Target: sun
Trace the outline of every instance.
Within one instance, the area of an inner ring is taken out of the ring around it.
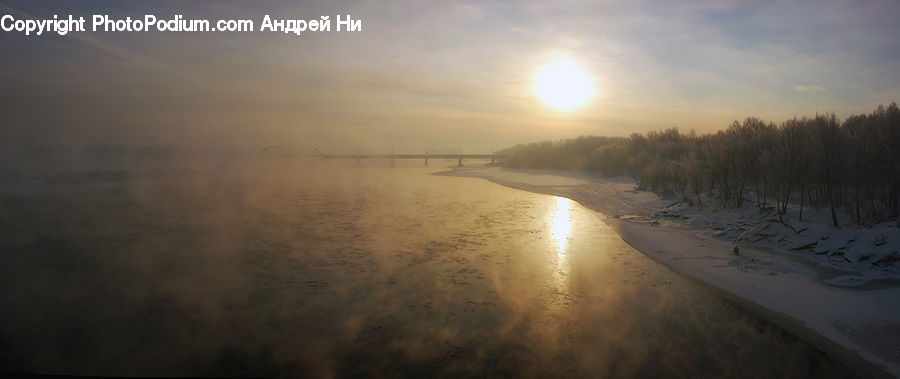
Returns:
[[[592,77],[580,67],[577,61],[569,57],[560,57],[537,69],[534,83],[534,94],[550,107],[564,112],[586,106],[594,96],[596,91]]]

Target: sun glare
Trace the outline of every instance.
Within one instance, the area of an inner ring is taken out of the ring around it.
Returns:
[[[575,60],[569,57],[560,57],[539,68],[536,75],[534,85],[534,94],[550,107],[559,110],[567,111],[585,106],[593,97],[596,91],[592,78],[588,73],[583,70]]]
[[[556,246],[558,255],[565,255],[569,236],[572,230],[572,221],[570,216],[571,200],[563,197],[557,197],[556,208],[551,217],[551,236]]]

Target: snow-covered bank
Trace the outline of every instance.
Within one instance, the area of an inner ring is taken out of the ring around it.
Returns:
[[[841,229],[837,231],[819,223],[813,216],[806,217],[809,222],[794,229],[751,215],[745,211],[720,209],[715,212],[696,212],[696,208],[673,204],[673,199],[661,199],[652,192],[635,190],[635,182],[626,178],[609,178],[578,172],[466,167],[443,173],[449,175],[483,178],[509,187],[570,198],[605,215],[607,222],[632,246],[676,271],[722,291],[726,296],[758,312],[842,360],[865,376],[879,376],[873,365],[895,376],[900,376],[900,276],[894,262],[889,260],[859,259],[874,251],[885,258],[900,246],[898,229],[883,225],[869,230]],[[735,244],[739,245],[739,254],[734,254]]]

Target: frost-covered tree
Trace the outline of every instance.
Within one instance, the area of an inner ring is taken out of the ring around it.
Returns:
[[[715,196],[724,207],[741,207],[746,197],[755,197],[760,212],[774,211],[782,222],[787,222],[788,208],[793,204],[799,207],[799,221],[803,221],[804,207],[829,207],[833,226],[839,226],[837,210],[843,207],[853,214],[857,224],[897,219],[900,209],[900,109],[893,103],[888,106],[879,106],[870,115],[851,115],[842,124],[833,113],[786,120],[778,126],[754,117],[734,122],[725,130],[698,136],[694,131],[683,135],[676,128],[633,134],[628,138],[615,138],[584,136],[568,140],[517,145],[500,153],[508,155],[503,164],[512,167],[586,169],[609,175],[631,174],[641,186],[661,194],[679,193],[695,200],[702,211],[704,194]]]

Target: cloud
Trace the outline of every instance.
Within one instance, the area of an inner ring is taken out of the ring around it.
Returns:
[[[794,90],[801,92],[820,92],[828,90],[824,87],[816,85],[804,85],[798,84],[794,86]]]
[[[74,136],[130,141],[169,143],[194,136],[199,140],[221,140],[231,144],[258,138],[260,145],[283,139],[318,139],[320,147],[344,148],[348,140],[399,148],[402,140],[419,149],[433,140],[442,145],[457,144],[468,150],[583,134],[610,133],[626,136],[633,132],[675,125],[711,131],[750,114],[774,120],[824,109],[844,115],[869,111],[872,105],[898,97],[900,80],[894,69],[900,62],[900,44],[890,37],[900,33],[891,16],[900,12],[900,1],[847,5],[839,0],[819,0],[747,2],[727,0],[711,5],[701,0],[683,2],[608,0],[567,0],[551,3],[532,0],[521,3],[454,1],[436,7],[407,0],[374,3],[367,0],[340,0],[341,7],[331,2],[266,2],[265,13],[287,17],[349,13],[364,20],[364,33],[307,33],[300,37],[273,33],[80,33],[36,39],[0,32],[0,48],[20,52],[0,60],[0,99],[6,104],[5,123],[18,122],[22,129]],[[574,56],[596,79],[603,98],[565,117],[547,110],[530,94],[534,70],[560,51]],[[42,18],[53,15],[107,13],[120,17],[148,14],[168,15],[175,11],[167,1],[153,5],[113,2],[74,5],[63,0],[0,0],[0,11],[13,13],[12,7]],[[260,10],[237,0],[209,6],[176,9],[189,17],[216,19],[258,19]]]

